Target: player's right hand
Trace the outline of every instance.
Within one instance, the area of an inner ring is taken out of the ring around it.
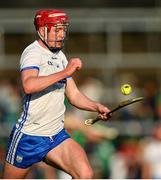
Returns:
[[[71,76],[74,72],[81,69],[82,67],[82,63],[80,59],[78,58],[74,58],[70,59],[66,68],[65,69],[65,70],[67,74],[67,76]]]

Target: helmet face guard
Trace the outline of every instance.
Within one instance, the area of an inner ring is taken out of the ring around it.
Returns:
[[[42,41],[47,47],[47,48],[53,52],[57,51],[58,50],[62,49],[63,45],[64,47],[64,42],[66,38],[67,31],[69,23],[68,22],[68,17],[63,11],[57,10],[41,10],[39,11],[38,11],[35,17],[34,22],[37,32],[39,36]],[[55,35],[54,39],[51,39],[49,36],[49,32],[50,32],[52,27],[55,27]],[[58,34],[60,29],[62,30],[64,34],[63,35],[63,39],[59,39]],[[39,30],[40,27],[44,27],[44,36],[42,36]],[[50,46],[49,44],[51,44],[53,42],[54,45]]]
[[[55,24],[57,25],[51,24],[47,24],[45,27],[45,35],[47,39],[45,40],[48,42],[55,42],[55,47],[57,43],[62,43],[62,47],[64,44],[65,39],[66,41],[66,36],[68,28],[68,24],[67,23],[65,24]],[[54,39],[49,37],[49,33],[52,27],[56,28],[55,29],[55,34],[54,32],[55,36]],[[62,31],[63,35],[63,36],[60,40],[60,36],[59,38],[58,34],[60,30]]]

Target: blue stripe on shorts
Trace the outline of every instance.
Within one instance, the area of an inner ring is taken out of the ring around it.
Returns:
[[[19,131],[18,133],[16,127],[12,132],[11,134],[9,143],[8,148],[8,152],[6,157],[6,161],[11,164],[19,168],[27,168],[34,164],[35,163],[42,161],[43,161],[48,152],[60,144],[65,140],[69,138],[70,138],[70,136],[66,131],[65,129],[62,129],[59,133],[55,135],[50,137],[42,136],[34,136],[25,134]],[[16,137],[16,142],[14,139],[14,134],[18,134],[18,137]],[[11,147],[13,140],[15,145]]]

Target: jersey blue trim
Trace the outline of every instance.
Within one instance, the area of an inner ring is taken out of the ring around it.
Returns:
[[[72,76],[67,76],[67,78],[72,78]]]
[[[31,69],[35,69],[39,70],[39,67],[37,66],[30,66],[20,69],[21,72],[25,70]]]
[[[25,122],[27,118],[29,106],[31,97],[31,95],[27,95],[25,104],[24,108],[25,106],[24,113],[22,119],[22,121],[17,125],[19,125],[18,130],[21,130],[23,126],[23,125]]]

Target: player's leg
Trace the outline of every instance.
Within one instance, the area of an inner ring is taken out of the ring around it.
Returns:
[[[45,162],[55,167],[56,166],[63,170],[69,174],[74,178],[81,179],[86,179],[90,178],[90,180],[93,176],[93,172],[90,165],[85,152],[81,146],[71,138],[68,138],[56,147],[54,148],[49,152],[47,154],[45,158]]]
[[[29,170],[29,168],[24,169],[20,168],[18,168],[6,162],[5,162],[3,175],[3,179],[14,179],[12,178],[17,179],[24,179],[26,176]]]
[[[42,174],[43,174],[44,179],[56,179],[56,173],[55,168],[52,167],[43,162],[38,162],[40,163],[36,163],[33,167],[34,167],[33,171],[34,171],[36,167],[37,170],[38,168],[41,173]],[[31,170],[32,172],[32,167]]]

